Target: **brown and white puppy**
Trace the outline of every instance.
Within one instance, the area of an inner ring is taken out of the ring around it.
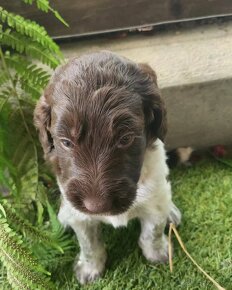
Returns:
[[[148,65],[138,64],[110,52],[99,52],[70,60],[67,64],[58,68],[55,72],[47,88],[38,103],[34,114],[35,124],[39,131],[39,136],[45,155],[45,159],[52,163],[62,196],[62,203],[58,216],[62,224],[71,226],[77,235],[81,249],[75,267],[76,276],[81,283],[86,283],[94,280],[103,273],[106,260],[106,252],[100,236],[99,222],[111,223],[114,227],[126,226],[130,219],[139,218],[141,222],[141,234],[139,240],[139,244],[145,257],[151,262],[164,262],[168,260],[168,245],[167,238],[163,233],[168,219],[178,224],[180,220],[180,212],[171,201],[171,186],[167,180],[168,170],[163,142],[166,131],[166,112],[157,85],[156,74]]]

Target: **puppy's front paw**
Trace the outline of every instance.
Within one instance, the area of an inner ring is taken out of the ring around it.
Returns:
[[[107,255],[103,255],[99,260],[93,261],[91,260],[89,261],[78,259],[74,267],[74,269],[76,276],[78,280],[81,284],[86,284],[92,282],[100,277],[103,273],[105,268],[106,256]]]
[[[91,264],[91,263],[84,261],[78,261],[76,265],[74,271],[75,269],[76,276],[79,281],[81,284],[85,284],[93,281],[100,277],[104,270],[104,268],[102,269],[98,269]]]
[[[164,234],[161,239],[152,242],[148,240],[149,241],[146,241],[140,238],[139,243],[139,245],[142,250],[143,254],[147,260],[151,262],[164,263],[168,262],[169,255],[168,254],[168,240],[166,236]]]
[[[180,210],[176,207],[174,203],[173,202],[171,208],[168,218],[168,222],[169,224],[172,223],[176,226],[178,226],[180,224],[181,220],[181,214]]]

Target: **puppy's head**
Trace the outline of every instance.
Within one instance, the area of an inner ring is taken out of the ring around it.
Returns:
[[[55,172],[62,187],[66,198],[80,211],[90,214],[106,214],[115,215],[125,212],[132,204],[136,196],[137,183],[139,179],[145,151],[159,137],[162,141],[166,132],[166,116],[164,106],[160,96],[156,81],[156,75],[148,65],[134,63],[126,59],[109,52],[102,52],[71,60],[65,65],[57,69],[44,93],[38,103],[34,114],[35,124],[39,131],[40,140],[45,154],[45,159],[49,160],[55,167]]]

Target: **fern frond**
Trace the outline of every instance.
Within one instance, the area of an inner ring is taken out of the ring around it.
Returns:
[[[11,289],[9,282],[7,280],[7,272],[5,268],[4,268],[2,263],[0,261],[0,281],[1,289],[3,290],[7,290]]]
[[[37,89],[37,91],[40,89],[44,89],[48,82],[50,77],[50,75],[48,72],[34,64],[22,57],[18,55],[8,55],[10,56],[5,56],[5,60],[8,67],[16,71],[19,76],[22,80],[22,81],[26,81],[30,83],[33,87]]]
[[[47,13],[51,8],[49,4],[49,1],[47,0],[36,0],[36,2],[38,9],[40,9],[42,11]]]
[[[7,84],[6,86],[2,86],[2,88],[0,88],[0,113],[1,113],[4,107],[8,102],[11,97],[13,96],[12,87],[11,87]]]
[[[11,192],[16,199],[20,198],[21,201],[26,200],[29,204],[36,198],[38,187],[38,180],[39,176],[38,171],[38,164],[36,148],[32,135],[35,135],[35,130],[32,123],[32,117],[33,107],[29,106],[24,109],[24,117],[27,121],[27,125],[31,135],[28,135],[27,130],[22,124],[22,117],[17,106],[13,107],[8,102],[6,107],[1,113],[0,118],[1,122],[0,126],[1,138],[0,144],[2,149],[0,154],[10,163],[11,167],[3,163],[0,172],[7,172],[9,177],[14,180],[14,186],[11,187]],[[15,167],[17,170],[17,175],[10,169]]]
[[[6,45],[10,47],[20,53],[24,53],[34,58],[39,60],[43,63],[51,67],[52,68],[54,68],[60,63],[58,59],[53,56],[48,49],[44,49],[40,44],[32,41],[28,38],[19,34],[18,32],[13,32],[9,29],[8,29],[3,32],[2,33],[2,37],[1,41],[3,45]]]
[[[6,86],[2,86],[0,89],[0,98],[5,99],[10,98],[8,97],[12,96],[12,87],[8,85]],[[1,112],[1,107],[0,110]]]
[[[32,254],[23,244],[22,238],[13,231],[9,226],[6,219],[0,215],[0,258],[3,264],[7,269],[7,273],[12,273],[16,280],[21,282],[19,283],[25,286],[23,288],[38,289],[47,289],[46,287],[53,289],[52,285],[48,278],[44,274],[50,275],[38,262],[33,256]],[[17,282],[16,286],[11,279],[10,283],[13,283],[12,286],[17,287]]]
[[[7,74],[3,71],[1,72],[0,73],[0,87],[2,87],[6,84],[7,84],[9,80],[8,79],[8,78]]]
[[[54,10],[51,6],[50,7],[49,0],[21,0],[25,3],[28,4],[32,5],[31,4],[35,2],[37,6],[38,9],[42,11],[48,13],[46,12],[50,12],[49,11],[53,13],[58,20],[62,22],[65,26],[69,27],[68,23],[64,20],[58,12],[59,11]]]
[[[55,53],[61,56],[61,53],[58,46],[57,45],[48,35],[46,31],[43,27],[32,21],[25,19],[22,17],[18,15],[16,15],[7,11],[0,6],[0,21],[3,23],[7,23],[9,27],[10,27],[15,30],[20,34],[27,36],[34,41],[39,43],[45,48],[50,50],[50,52]]]
[[[17,177],[20,178],[20,184],[21,186],[19,190],[20,190],[21,199],[26,199],[26,197],[30,197],[29,201],[34,199],[36,198],[38,182],[38,164],[37,166],[36,161],[33,157],[32,159],[33,153],[32,148],[30,143],[28,143],[29,139],[25,142],[20,142],[19,150],[16,150],[16,151],[13,157],[13,162],[15,165],[18,159],[19,162],[17,166],[19,172],[21,172],[20,176]],[[22,155],[22,150],[26,151],[25,150],[25,148],[27,148],[27,152],[23,154],[23,158],[18,155]]]
[[[4,153],[7,144],[8,120],[10,105],[8,101],[8,98],[9,100],[11,94],[11,90],[4,92],[9,94],[10,95],[6,97],[3,90],[0,95],[0,182],[3,193],[5,193],[9,192],[10,188],[16,184],[17,169],[16,168],[12,163],[10,159]]]
[[[68,235],[55,219],[55,213],[52,208],[47,209],[45,187],[39,180],[45,170],[39,173],[40,152],[37,147],[38,142],[33,124],[33,111],[35,101],[48,82],[50,74],[45,71],[43,64],[55,69],[62,59],[58,47],[48,35],[45,29],[34,22],[9,12],[0,7],[0,192],[0,286],[2,290],[2,280],[7,288],[6,278],[13,289],[55,289],[47,275],[51,275],[46,269],[54,270],[57,266],[66,264],[73,259],[72,250],[76,245],[73,238]],[[58,12],[51,7],[48,0],[22,0],[26,3],[31,4],[35,3],[42,11],[51,12],[59,19],[64,22]],[[2,47],[10,49],[13,53],[3,52]],[[69,254],[63,258],[64,251]],[[20,212],[16,205],[20,204]],[[7,199],[9,203],[1,202]],[[40,64],[36,65],[34,61],[38,63],[38,59]]]
[[[27,289],[28,285],[23,282],[25,281],[22,281],[15,276],[16,275],[11,272],[12,271],[7,271],[7,278],[8,282],[13,288],[14,289],[19,290],[23,289]]]
[[[21,87],[24,91],[32,96],[37,99],[41,96],[41,89],[36,88],[33,84],[33,83],[28,80],[27,78],[21,77],[20,79]]]
[[[25,238],[28,239],[34,243],[42,243],[48,246],[55,248],[60,252],[63,253],[63,250],[58,244],[51,234],[49,235],[46,233],[41,229],[35,227],[29,222],[16,212],[14,208],[6,201],[3,201],[3,203],[8,222],[12,229],[18,232],[22,233]]]
[[[26,52],[29,55],[34,58],[39,60],[43,63],[49,66],[54,69],[55,68],[60,64],[60,61],[52,55],[47,51],[43,49],[41,49],[40,45],[37,43],[33,43],[27,47]]]
[[[50,246],[47,244],[42,244],[34,243],[32,246],[32,250],[41,262],[43,266],[52,271],[58,270],[59,267],[65,267],[73,261],[73,252],[77,250],[77,244],[74,236],[66,232],[57,219],[57,215],[53,208],[47,200],[46,203],[46,209],[48,210],[49,218],[49,222],[47,225],[46,232],[48,231],[52,238],[61,249],[65,252],[65,257],[62,252],[58,252],[55,248]]]
[[[25,41],[15,33],[11,33],[11,30],[9,29],[5,30],[7,31],[2,32],[2,37],[1,41],[2,45],[6,45],[19,52],[20,53],[21,53],[25,52],[27,43],[26,45]]]
[[[46,85],[47,85],[50,78],[50,75],[45,71],[41,68],[33,64],[29,64],[25,69],[23,72],[22,76],[25,78],[31,79],[29,80],[34,84],[36,84],[39,85],[43,90]]]
[[[73,249],[74,247],[74,245],[70,235],[69,234],[65,232],[65,228],[61,225],[57,218],[57,215],[54,210],[50,204],[48,200],[47,200],[46,204],[50,222],[51,223],[52,235],[56,241],[58,241],[59,244],[63,251],[69,251]]]
[[[12,187],[14,183],[13,181],[17,175],[17,171],[15,167],[13,166],[9,160],[5,158],[3,154],[1,154],[0,157],[0,168],[3,169],[5,168],[5,170],[0,170],[0,183],[2,187],[6,187],[5,191],[8,192],[11,187]],[[6,169],[9,169],[11,173],[11,174],[8,173],[10,172]],[[0,129],[0,136],[1,134],[1,127]],[[1,152],[3,150],[0,150],[0,154]],[[12,178],[12,176],[13,174],[14,178]]]

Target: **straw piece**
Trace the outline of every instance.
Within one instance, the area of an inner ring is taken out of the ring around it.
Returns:
[[[170,271],[172,274],[173,270],[173,265],[172,258],[173,254],[172,247],[171,237],[172,231],[172,222],[169,227],[168,243],[169,243],[168,247],[169,255],[169,261]]]
[[[210,276],[202,269],[192,257],[189,253],[185,247],[185,246],[182,241],[180,235],[179,235],[177,230],[174,224],[170,223],[169,232],[169,255],[170,269],[171,273],[173,271],[172,256],[172,252],[171,237],[172,231],[173,231],[182,249],[185,253],[187,256],[200,271],[216,286],[218,290],[227,290],[221,286]]]

